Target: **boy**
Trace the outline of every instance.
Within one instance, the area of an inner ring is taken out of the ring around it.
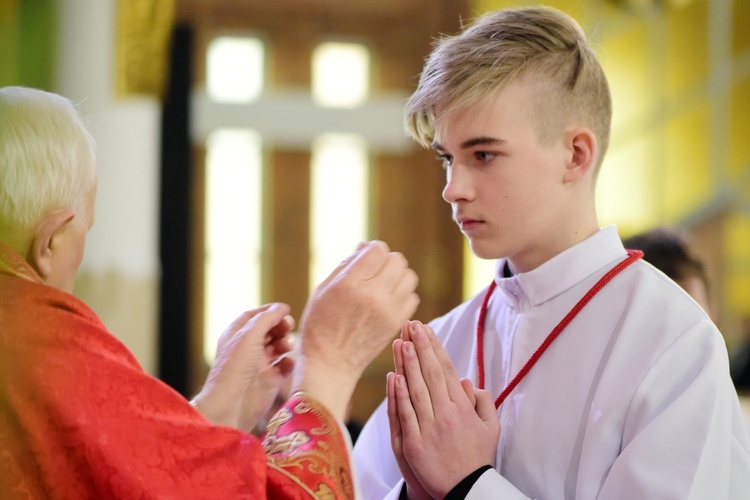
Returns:
[[[506,9],[485,15],[460,34],[440,41],[427,61],[418,88],[406,106],[407,128],[420,145],[433,147],[441,157],[448,177],[442,197],[453,207],[453,216],[477,256],[497,260],[496,277],[487,290],[424,327],[416,323],[404,327],[403,339],[393,343],[397,374],[388,376],[387,400],[366,424],[355,448],[355,464],[367,498],[490,498],[660,498],[742,498],[750,489],[750,442],[728,374],[727,353],[720,334],[702,309],[671,281],[639,259],[640,252],[626,252],[614,226],[600,229],[595,210],[594,184],[609,140],[611,104],[607,81],[580,27],[567,15],[549,8]],[[456,372],[493,395],[459,384]]]

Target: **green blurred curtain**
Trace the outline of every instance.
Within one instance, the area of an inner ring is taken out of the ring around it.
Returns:
[[[0,0],[0,86],[21,85],[49,90],[53,90],[55,80],[57,20],[57,0]]]

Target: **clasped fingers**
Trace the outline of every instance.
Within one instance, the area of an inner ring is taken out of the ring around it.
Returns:
[[[432,329],[428,326],[413,320],[408,326],[409,337],[414,345],[422,376],[429,391],[432,402],[437,411],[441,411],[444,407],[445,411],[458,411],[468,415],[472,413],[475,405],[472,397],[467,400],[467,394],[458,377],[453,364],[447,353]]]

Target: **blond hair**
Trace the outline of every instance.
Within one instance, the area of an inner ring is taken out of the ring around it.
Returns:
[[[537,102],[531,103],[533,116],[537,123],[541,142],[549,142],[560,135],[571,122],[577,121],[591,129],[597,138],[599,146],[597,170],[609,143],[611,115],[611,100],[607,80],[580,26],[568,15],[548,7],[499,10],[483,15],[459,34],[438,40],[423,69],[418,87],[407,103],[405,118],[407,131],[417,142],[426,147],[432,145],[439,122],[446,121],[457,113],[494,96],[508,85],[523,76],[529,76],[537,87]]]
[[[95,183],[95,143],[74,106],[65,97],[35,89],[20,87],[0,88],[0,234],[5,234],[9,231],[32,228],[46,215],[58,209],[74,209],[76,214],[74,223],[85,223],[87,219],[83,215],[89,202],[88,196]]]

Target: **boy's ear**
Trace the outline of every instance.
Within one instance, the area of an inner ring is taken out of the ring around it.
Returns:
[[[564,183],[571,183],[576,182],[585,176],[586,173],[592,170],[597,155],[598,145],[596,137],[592,131],[585,127],[579,127],[567,132],[565,136],[565,145],[568,149],[570,154],[569,161],[563,179]]]
[[[30,261],[42,279],[46,280],[52,272],[52,258],[55,248],[56,236],[66,229],[66,225],[74,219],[76,212],[72,209],[66,209],[47,216],[37,225],[31,247]]]

